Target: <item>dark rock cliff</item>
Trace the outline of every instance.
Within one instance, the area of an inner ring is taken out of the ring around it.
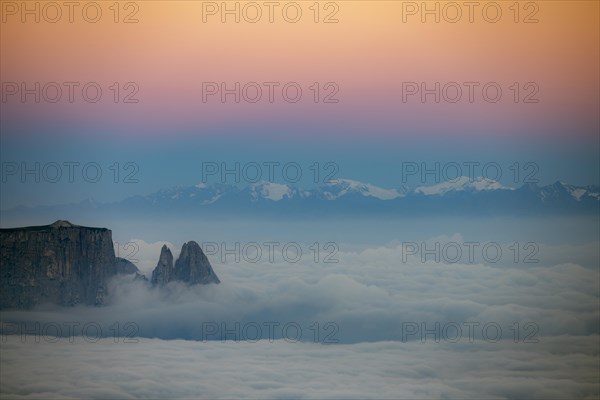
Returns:
[[[80,304],[97,305],[102,303],[107,292],[107,281],[118,272],[118,266],[114,251],[111,231],[107,229],[77,226],[65,221],[58,221],[51,225],[20,228],[0,229],[0,308],[29,308],[37,304],[48,302],[63,305],[73,305]]]

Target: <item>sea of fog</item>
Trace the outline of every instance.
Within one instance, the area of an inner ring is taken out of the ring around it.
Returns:
[[[502,341],[492,345],[482,342],[452,344],[383,342],[328,346],[310,343],[288,343],[284,341],[248,343],[244,342],[200,342],[177,340],[141,339],[136,343],[125,344],[106,339],[91,344],[82,340],[32,343],[14,336],[3,343],[1,349],[2,361],[0,394],[2,398],[25,399],[30,398],[59,399],[80,398],[207,398],[212,399],[255,398],[357,399],[366,398],[389,399],[426,399],[443,398],[466,399],[566,399],[593,399],[598,397],[598,355],[589,352],[598,346],[598,336],[571,336],[549,337],[535,345],[516,345],[510,341]]]
[[[222,284],[190,287],[178,282],[157,289],[128,275],[112,280],[106,306],[63,308],[44,304],[30,311],[2,310],[1,395],[8,398],[152,397],[269,398],[597,398],[599,393],[600,340],[600,283],[597,219],[580,217],[559,219],[491,219],[295,221],[227,221],[198,223],[191,220],[162,225],[148,221],[133,225],[126,221],[109,221],[118,254],[134,261],[149,277],[164,243],[177,255],[183,242],[193,239],[202,244]]]

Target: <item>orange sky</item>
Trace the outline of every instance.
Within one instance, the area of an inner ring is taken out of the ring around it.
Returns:
[[[438,111],[462,117],[490,112],[489,117],[511,115],[517,118],[552,116],[564,122],[571,118],[595,118],[598,109],[599,63],[599,1],[559,1],[519,2],[519,23],[514,23],[513,1],[498,1],[503,13],[499,23],[485,21],[481,10],[488,1],[475,8],[473,24],[468,22],[467,7],[460,7],[464,17],[457,23],[434,23],[431,15],[425,24],[420,21],[421,14],[403,16],[403,10],[422,2],[382,1],[340,1],[325,8],[330,2],[321,1],[319,19],[334,11],[337,23],[314,23],[313,1],[298,1],[303,13],[299,23],[287,23],[278,10],[290,2],[279,2],[274,14],[275,22],[269,24],[264,5],[262,21],[234,23],[232,15],[226,23],[221,23],[219,14],[207,16],[203,23],[203,7],[212,7],[212,2],[192,1],[158,1],[120,2],[120,21],[133,10],[138,23],[114,23],[113,1],[100,1],[102,16],[97,23],[86,23],[79,8],[75,9],[73,23],[68,23],[67,8],[57,23],[46,22],[41,11],[41,23],[35,23],[31,14],[25,23],[20,21],[21,3],[2,0],[1,68],[3,81],[30,82],[65,81],[134,82],[139,85],[141,103],[133,110],[103,105],[117,120],[132,114],[150,117],[168,109],[179,119],[192,119],[199,112],[214,116],[233,113],[231,105],[215,103],[208,105],[201,102],[202,82],[296,81],[307,87],[313,82],[336,82],[340,88],[340,104],[330,108],[303,103],[291,110],[288,104],[256,104],[246,111],[241,106],[233,110],[241,116],[268,114],[276,110],[283,113],[311,112],[318,118],[351,116],[356,113],[377,115],[376,119],[393,122],[399,115],[404,119],[431,111],[432,106],[417,101],[407,105],[400,102],[402,82],[496,81],[507,87],[513,82],[536,82],[540,88],[540,104],[530,105],[503,103],[492,109],[486,103],[442,105]],[[538,23],[522,23],[523,19],[533,11]],[[47,16],[53,18],[54,10],[48,5]],[[451,2],[438,2],[441,10]],[[234,7],[236,2],[228,2],[228,7]],[[240,8],[250,2],[239,2]],[[42,10],[47,2],[39,2]],[[428,2],[430,8],[437,2]]]

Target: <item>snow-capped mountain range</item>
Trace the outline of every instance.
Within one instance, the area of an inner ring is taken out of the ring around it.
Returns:
[[[476,192],[494,190],[514,190],[513,188],[507,187],[494,180],[486,178],[478,178],[473,180],[465,176],[463,176],[453,180],[444,182],[431,186],[421,186],[416,188],[414,192],[426,195],[442,195],[454,191],[472,191]]]
[[[162,191],[146,196],[136,196],[130,199],[151,199],[153,203],[166,199],[179,200],[184,198],[195,199],[202,199],[201,204],[206,205],[215,203],[224,196],[247,196],[249,201],[254,202],[263,200],[275,202],[314,198],[330,201],[335,201],[347,197],[363,197],[386,201],[402,198],[423,196],[428,197],[436,196],[441,197],[461,193],[506,192],[523,190],[527,187],[534,192],[538,192],[541,200],[565,196],[579,202],[588,199],[600,201],[600,188],[592,186],[575,186],[560,182],[540,188],[534,185],[526,185],[520,188],[516,188],[505,186],[494,180],[486,178],[471,179],[463,176],[451,181],[442,182],[431,186],[419,186],[411,190],[404,187],[388,189],[379,187],[371,184],[348,179],[337,179],[315,189],[305,190],[299,189],[291,185],[263,181],[251,184],[241,189],[235,186],[219,184],[208,185],[203,183],[190,187],[178,187]]]
[[[513,215],[544,214],[598,214],[600,204],[600,188],[596,186],[576,186],[560,182],[540,187],[534,184],[526,184],[517,188],[505,186],[494,180],[483,178],[472,179],[461,177],[452,181],[409,189],[405,187],[393,188],[382,188],[371,184],[348,179],[338,179],[312,189],[302,189],[286,184],[267,182],[252,183],[244,187],[221,184],[204,184],[166,189],[147,195],[138,195],[113,203],[97,203],[90,199],[77,204],[30,208],[21,207],[3,212],[6,217],[20,213],[39,214],[64,212],[70,218],[76,218],[77,214],[105,212],[112,216],[152,216],[156,215],[181,216],[197,215],[201,216],[238,215],[275,216],[325,216],[334,215],[357,216],[380,215]]]

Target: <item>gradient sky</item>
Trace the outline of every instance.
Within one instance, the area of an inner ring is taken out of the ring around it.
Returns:
[[[69,23],[66,9],[58,23],[34,22],[31,15],[23,24],[19,10],[13,16],[15,2],[2,1],[1,48],[0,66],[4,83],[98,82],[103,89],[103,98],[93,105],[85,102],[76,88],[74,104],[66,101],[66,92],[57,104],[20,102],[17,94],[2,102],[1,161],[17,162],[87,160],[106,163],[134,161],[139,164],[144,181],[134,187],[74,187],[56,189],[13,182],[1,195],[3,209],[17,204],[45,203],[33,194],[42,190],[49,204],[67,197],[113,199],[177,184],[193,184],[200,180],[196,171],[199,161],[297,161],[309,165],[315,161],[333,161],[340,164],[340,175],[390,187],[401,185],[394,173],[400,161],[495,161],[507,166],[514,162],[538,162],[543,183],[564,180],[579,184],[598,184],[599,74],[599,3],[595,1],[557,1],[535,2],[539,10],[519,1],[519,24],[514,21],[513,1],[501,1],[502,16],[497,24],[485,21],[481,7],[475,8],[471,24],[466,6],[458,23],[435,22],[432,15],[422,24],[421,14],[405,15],[409,2],[377,1],[338,1],[337,23],[314,23],[313,1],[299,1],[303,14],[298,24],[284,21],[280,8],[275,9],[274,22],[269,24],[266,7],[259,23],[220,21],[220,14],[202,16],[206,1],[137,1],[136,23],[114,23],[111,2],[101,2],[103,15],[98,23],[87,23],[76,8],[73,23]],[[303,87],[303,98],[296,104],[286,103],[276,90],[274,103],[221,103],[216,95],[203,104],[202,82],[281,82],[296,82]],[[484,101],[478,89],[473,104],[465,99],[456,103],[421,103],[418,95],[402,101],[402,83],[497,82],[503,89],[503,99],[493,104]],[[314,103],[309,85],[333,82],[339,87],[337,104]],[[113,103],[109,85],[136,82],[138,104]],[[522,87],[529,81],[538,85],[537,103],[515,103],[509,87],[517,81],[521,86],[521,97],[530,91]],[[320,20],[336,9],[321,1]],[[135,9],[121,1],[120,20]],[[525,17],[535,11],[536,23],[523,23]]]

